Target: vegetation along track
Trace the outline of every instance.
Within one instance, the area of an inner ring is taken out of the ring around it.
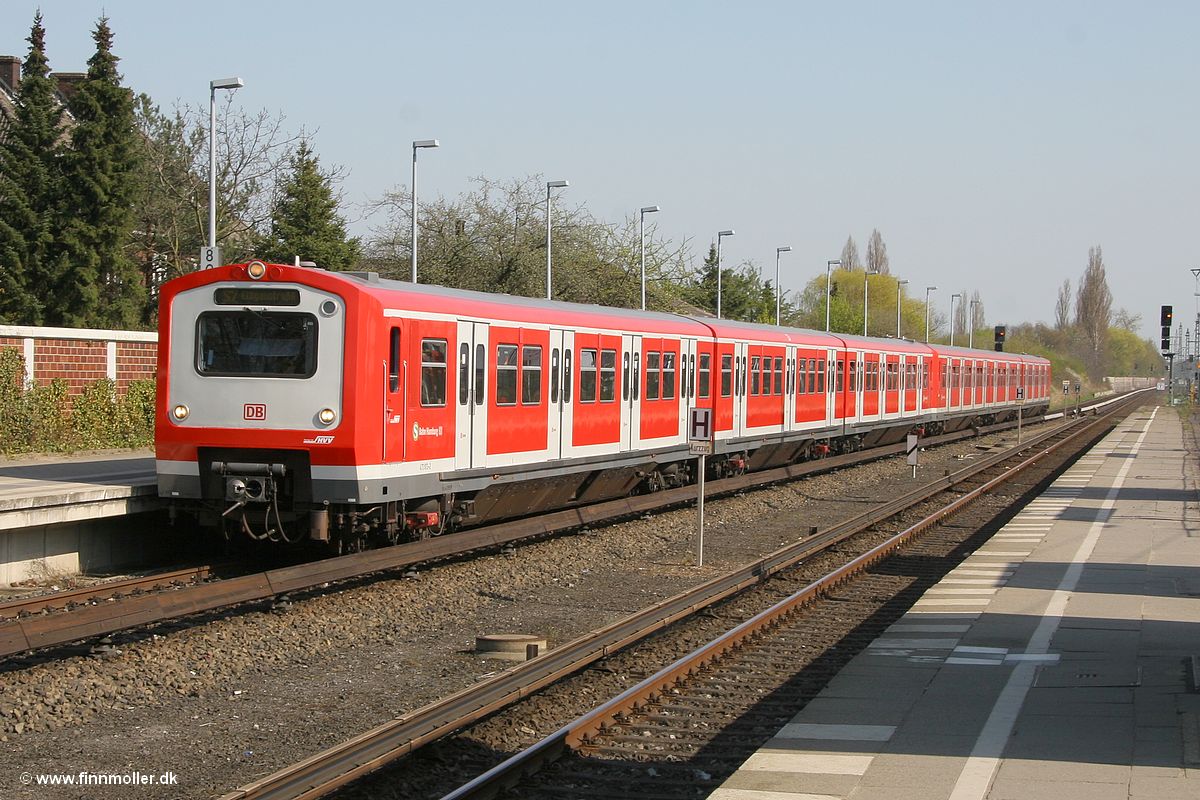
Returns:
[[[814,670],[784,677],[785,682],[819,688],[838,666],[904,610],[920,592],[995,529],[956,524],[942,527],[917,550],[877,566],[912,536],[984,498],[969,514],[992,521],[1020,496],[1044,482],[1116,424],[1116,418],[1137,403],[1116,403],[1104,416],[1062,426],[1027,443],[1018,454],[1003,452],[805,540],[629,617],[233,792],[225,799],[320,797],[434,741],[438,743],[392,769],[347,790],[352,794],[438,797],[472,774],[492,767],[515,745],[552,730],[592,705],[587,700],[628,689],[647,664],[672,663],[672,668],[572,723],[507,763],[461,796],[485,796],[535,762],[582,745],[604,755],[613,744],[594,736],[608,725],[605,735],[618,744],[629,737],[613,721],[648,703],[652,714],[663,714],[658,702],[683,675],[702,675],[709,664],[734,676],[754,672],[743,665],[726,667],[717,660],[747,637],[776,624],[776,617],[829,593],[853,576],[864,581],[806,617],[817,620],[817,634],[803,632],[798,649],[782,661]],[[746,715],[747,708],[729,700],[717,717],[756,731],[749,739],[763,741],[779,726]],[[719,779],[721,764],[706,769],[689,766],[687,756],[676,755],[683,763],[677,778],[689,791],[666,796],[696,796],[696,787]],[[730,617],[744,621],[749,607],[761,608],[798,589],[785,605],[722,634]],[[632,734],[633,744],[651,745],[633,758],[667,758],[653,729]],[[770,691],[750,686],[740,694],[744,706],[756,706]],[[567,774],[550,779],[549,796],[562,796],[560,788],[572,779],[570,762],[563,762]],[[662,740],[682,746],[697,735],[680,730],[662,732]],[[723,736],[718,719],[704,719],[697,724],[712,738]],[[627,796],[628,778],[645,764],[616,779],[612,796]],[[714,647],[676,660],[718,633]],[[799,705],[789,701],[774,706],[777,717],[787,707],[789,717]],[[999,487],[1011,496],[998,498],[988,494]],[[501,715],[495,711],[525,700]],[[447,735],[479,721],[458,736]],[[702,687],[699,697],[713,694]]]
[[[8,615],[0,607],[0,658],[89,639],[239,605],[268,600],[289,593],[316,590],[338,582],[498,547],[517,542],[693,502],[696,490],[693,485],[680,488],[534,516],[441,537],[217,580],[208,572],[191,578],[151,576],[126,582],[115,582],[79,591],[92,593],[85,598],[74,592],[43,595]],[[709,482],[705,496],[714,497],[848,466],[902,452],[904,445],[900,444]],[[925,447],[946,444],[975,436],[1011,429],[1016,423],[1004,423],[925,439]]]

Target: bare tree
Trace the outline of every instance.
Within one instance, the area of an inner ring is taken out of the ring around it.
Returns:
[[[971,330],[978,331],[982,329],[986,326],[986,320],[983,303],[980,297],[979,291],[975,289],[972,293],[970,309],[971,320],[970,318]]]
[[[1069,279],[1065,279],[1059,290],[1055,310],[1055,328],[1061,331],[1069,327],[1070,323],[1070,312],[1072,301],[1072,293]]]
[[[1116,313],[1113,320],[1113,326],[1119,328],[1132,332],[1137,333],[1141,325],[1142,315],[1133,313],[1121,307]]]
[[[952,322],[953,328],[954,335],[965,334],[967,330],[968,316],[967,312],[968,298],[967,290],[964,287],[959,294],[959,301],[954,310],[954,317]]]
[[[862,267],[857,246],[852,236],[849,236],[843,248],[841,255],[842,268],[851,271],[863,269]]]
[[[1112,296],[1107,284],[1101,248],[1097,246],[1089,249],[1087,266],[1080,283],[1076,298],[1076,323],[1089,347],[1089,366],[1094,376],[1100,368],[1112,318],[1111,306]]]
[[[866,268],[882,274],[889,274],[890,267],[886,244],[884,242],[880,233],[877,229],[873,229],[867,245],[866,258]]]

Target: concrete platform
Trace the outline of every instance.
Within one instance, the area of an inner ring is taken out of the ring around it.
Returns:
[[[163,506],[157,495],[154,457],[148,450],[123,454],[0,461],[0,585],[37,576],[36,571],[76,572],[83,568],[121,562],[120,546],[100,534],[109,529],[98,523],[106,519],[153,511]]]
[[[1174,409],[1146,407],[1131,416],[925,596],[902,618],[854,660],[784,728],[710,796],[714,800],[902,800],[906,798],[968,800],[1106,800],[1110,798],[1200,798],[1200,697],[1193,668],[1200,669],[1200,504],[1196,489],[1197,463],[1186,464],[1180,420]]]

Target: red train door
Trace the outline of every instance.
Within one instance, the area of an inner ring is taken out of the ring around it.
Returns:
[[[560,329],[550,329],[550,386],[548,410],[548,446],[551,458],[564,458],[569,456],[569,432],[573,430],[570,376],[571,352],[573,348],[573,331]]]
[[[402,324],[400,319],[387,319],[385,334],[386,357],[383,362],[383,378],[381,386],[383,401],[383,462],[403,462],[406,443],[405,430],[405,401],[406,365],[401,347],[402,339]]]
[[[642,355],[642,339],[641,335],[625,334],[622,338],[622,353],[620,365],[621,435],[621,450],[631,451],[640,448],[641,411],[640,394],[640,379]]]
[[[484,467],[486,460],[487,430],[487,385],[489,341],[489,324],[460,320],[458,326],[457,365],[459,380],[455,401],[457,405],[456,420],[456,469],[466,469]]]

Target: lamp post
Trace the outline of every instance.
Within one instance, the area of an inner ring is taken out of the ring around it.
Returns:
[[[928,343],[930,338],[930,292],[939,289],[935,286],[926,286],[926,299],[925,303],[926,307],[925,322],[925,342]]]
[[[955,300],[961,299],[962,295],[958,293],[954,293],[951,298],[950,313],[950,337],[949,344],[953,347],[955,328],[955,321],[954,312]]]
[[[968,347],[973,349],[973,334],[975,326],[974,321],[974,315],[975,307],[981,302],[973,299],[969,301],[968,326],[969,342]]]
[[[552,230],[551,213],[551,190],[555,188],[564,188],[569,186],[569,181],[565,180],[547,181],[546,200],[546,251],[547,255],[546,266],[546,296],[548,300],[552,298],[552,255],[551,234]]]
[[[776,268],[775,273],[776,307],[776,325],[779,326],[781,321],[781,300],[780,277],[780,254],[784,252],[789,252],[792,250],[791,246],[782,246],[776,248]]]
[[[1193,345],[1200,354],[1200,268],[1194,268],[1190,270],[1193,275],[1195,282],[1194,296],[1196,300],[1195,332],[1193,338]]]
[[[878,274],[878,270],[868,270],[864,270],[864,318],[863,335],[865,338],[868,334],[868,298],[869,276]]]
[[[411,185],[412,203],[411,242],[411,282],[417,284],[417,240],[418,236],[417,213],[417,196],[416,183],[417,153],[418,149],[427,148],[436,148],[440,146],[438,139],[431,139],[427,140],[416,140],[412,142],[412,181]]]
[[[210,80],[210,117],[209,140],[209,192],[208,247],[215,252],[216,244],[216,119],[215,93],[218,89],[235,90],[244,86],[244,81],[239,77],[223,79]]]
[[[896,335],[897,339],[901,338],[901,287],[908,284],[909,280],[897,280],[897,320]]]
[[[718,319],[722,319],[722,282],[721,259],[721,239],[726,236],[730,236],[735,235],[735,231],[731,229],[718,232],[717,241],[717,296],[716,315]]]
[[[825,331],[830,332],[830,309],[831,287],[831,271],[833,266],[842,267],[842,260],[829,260],[827,263],[826,302],[826,310]]]
[[[646,311],[646,279],[645,256],[644,221],[646,213],[656,213],[660,211],[660,207],[656,205],[640,208],[640,220],[639,231],[640,241],[641,287],[641,309]]]

